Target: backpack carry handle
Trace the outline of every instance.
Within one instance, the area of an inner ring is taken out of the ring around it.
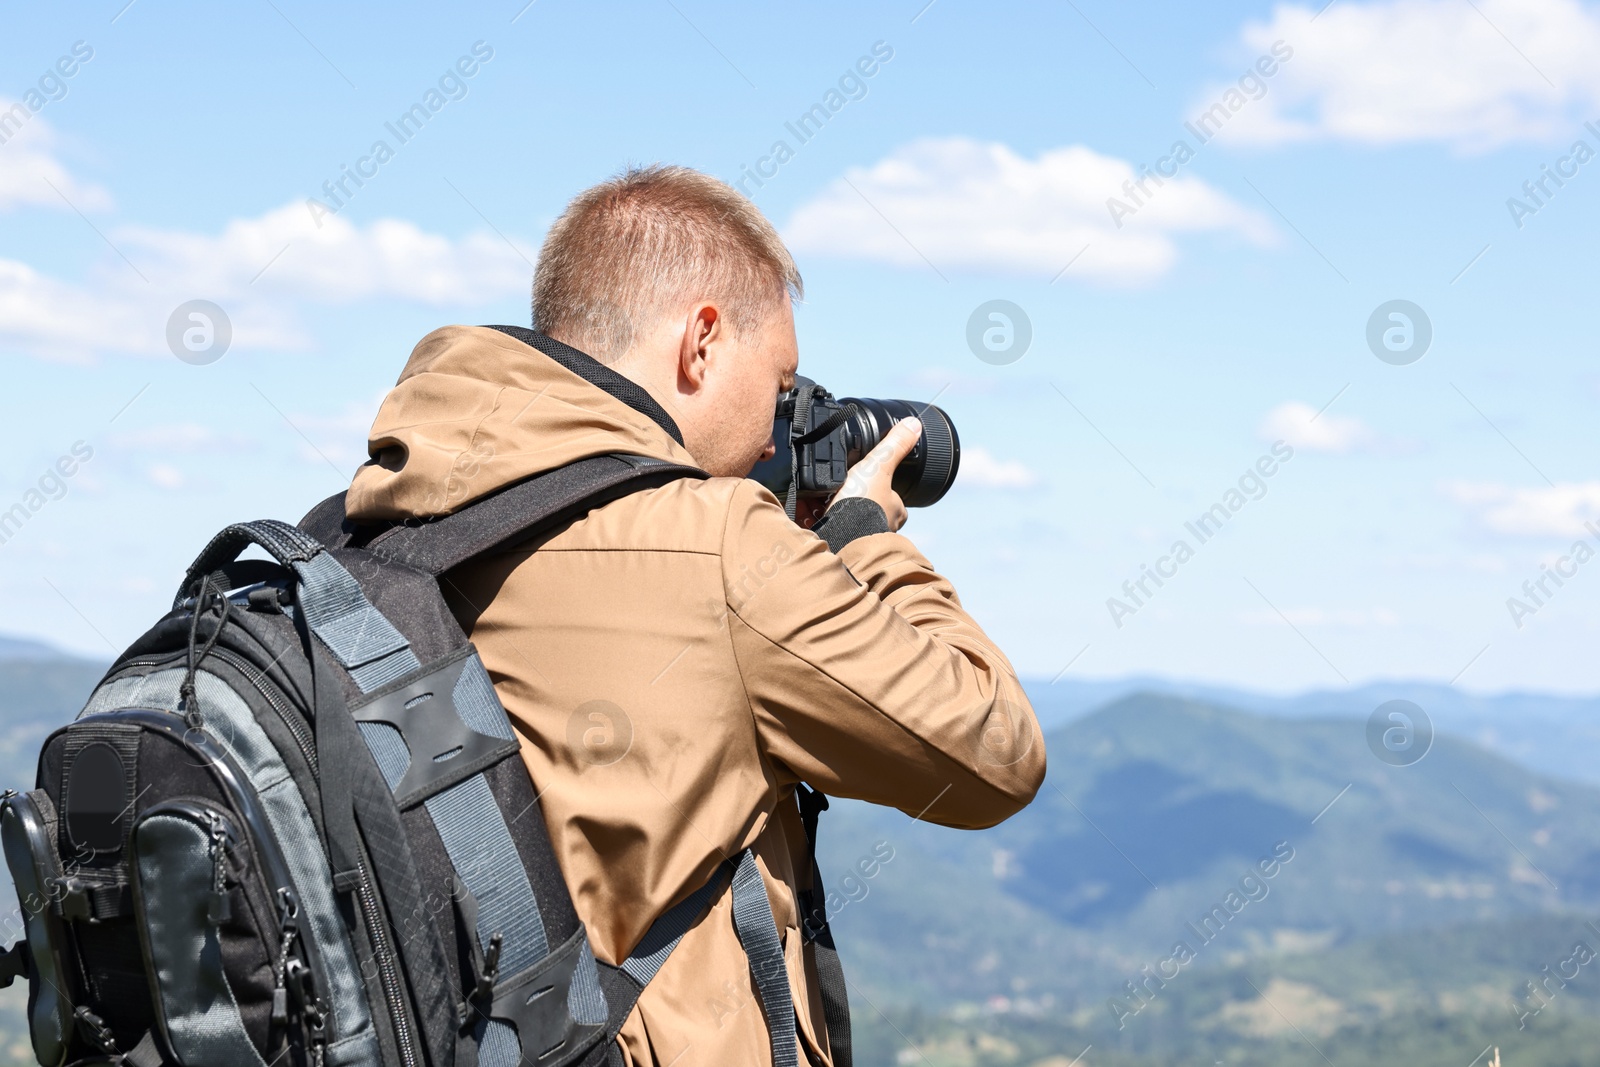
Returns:
[[[243,550],[253,544],[262,547],[280,563],[287,567],[307,562],[325,549],[322,544],[294,526],[279,520],[266,519],[230,525],[216,535],[189,567],[174,602],[174,608],[180,607],[201,579],[223,565],[234,561]]]
[[[298,586],[297,600],[311,629],[346,670],[365,688],[376,678],[386,682],[420,666],[405,637],[369,602],[359,583],[314,537],[287,523],[269,519],[231,525],[216,535],[190,566],[174,604],[174,610],[182,609],[187,599],[207,575],[233,560],[250,544],[258,545],[293,572]]]

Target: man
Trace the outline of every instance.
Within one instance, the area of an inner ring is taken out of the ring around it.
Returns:
[[[661,914],[707,883],[726,858],[753,847],[781,935],[803,1057],[832,1064],[814,955],[799,900],[812,881],[796,786],[892,806],[947,827],[982,828],[1005,819],[1033,799],[1046,765],[1037,722],[1008,661],[962,609],[953,589],[897,530],[906,517],[889,479],[918,436],[914,422],[903,424],[860,464],[814,532],[793,523],[768,491],[743,476],[770,454],[774,398],[792,385],[798,354],[791,306],[802,280],[775,230],[753,205],[718,180],[680,167],[629,171],[578,196],[548,233],[534,280],[534,332],[448,326],[423,339],[382,407],[369,439],[375,462],[360,470],[346,499],[350,518],[365,522],[443,514],[513,482],[597,453],[629,452],[702,467],[711,480],[684,479],[609,503],[544,540],[473,561],[445,589],[512,715],[565,878],[597,957],[620,964]],[[724,890],[647,987],[618,1039],[627,1064],[770,1065],[767,1024]]]

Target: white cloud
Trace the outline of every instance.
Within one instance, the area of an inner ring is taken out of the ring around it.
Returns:
[[[1579,537],[1593,536],[1584,523],[1600,521],[1600,480],[1581,483],[1561,483],[1555,486],[1515,487],[1490,483],[1449,482],[1442,487],[1444,494],[1465,509],[1485,529],[1505,535]]]
[[[207,298],[246,297],[253,289],[333,303],[380,297],[399,297],[432,304],[478,303],[529,287],[531,264],[496,236],[480,232],[455,242],[403,220],[381,219],[361,228],[338,216],[325,216],[318,227],[304,204],[293,202],[263,215],[229,222],[220,234],[195,234],[133,226],[118,228],[111,236],[143,270],[178,288],[213,294]]]
[[[1268,142],[1332,139],[1378,144],[1423,141],[1444,143],[1465,151],[1483,151],[1511,141],[1567,143],[1600,102],[1600,9],[1574,0],[1389,0],[1369,3],[1337,2],[1311,21],[1322,0],[1313,6],[1278,4],[1268,22],[1250,22],[1242,29],[1240,54],[1252,61],[1282,40],[1294,53],[1267,82],[1269,92],[1231,117],[1220,136],[1245,141]],[[1221,86],[1199,96],[1194,115],[1216,100]]]
[[[982,447],[963,447],[958,478],[961,483],[977,487],[995,489],[1025,489],[1035,487],[1039,482],[1038,476],[1020,461],[998,459]]]
[[[1110,217],[1106,199],[1125,196],[1121,184],[1138,177],[1130,163],[1080,146],[1057,147],[1029,160],[1003,144],[950,138],[913,141],[868,168],[854,168],[796,211],[785,230],[786,240],[797,250],[922,268],[925,255],[938,269],[1056,276],[1071,261],[1071,276],[1121,284],[1143,283],[1166,272],[1178,257],[1172,234],[1205,230],[1230,232],[1262,245],[1276,239],[1268,221],[1193,176],[1170,179],[1119,229]]]
[[[44,358],[83,360],[106,352],[166,356],[165,323],[178,304],[198,298],[216,302],[230,316],[234,348],[307,348],[294,308],[296,302],[343,303],[390,297],[439,306],[476,306],[525,290],[532,276],[529,263],[497,236],[477,232],[455,241],[402,220],[382,219],[360,227],[341,217],[324,217],[319,228],[303,203],[294,202],[253,218],[232,220],[218,233],[197,233],[132,226],[111,227],[107,235],[117,254],[108,254],[81,283],[46,277],[25,263],[0,259],[0,339]]]
[[[1339,454],[1375,448],[1378,443],[1378,436],[1358,418],[1324,413],[1319,417],[1316,409],[1301,401],[1286,401],[1273,408],[1265,417],[1259,429],[1260,438],[1269,441],[1283,440],[1293,447],[1305,451]]]
[[[86,212],[106,209],[112,204],[105,190],[74,178],[56,157],[57,137],[47,121],[36,117],[27,119],[17,126],[15,115],[18,108],[26,112],[26,107],[0,97],[0,133],[7,133],[6,140],[0,146],[0,212],[20,206],[36,206],[68,211],[73,207]]]

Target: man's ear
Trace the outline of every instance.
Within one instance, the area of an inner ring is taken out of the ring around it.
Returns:
[[[691,308],[687,318],[680,348],[679,373],[680,381],[691,391],[697,391],[703,386],[709,365],[711,347],[723,339],[726,331],[723,316],[715,305],[708,303],[698,303]]]

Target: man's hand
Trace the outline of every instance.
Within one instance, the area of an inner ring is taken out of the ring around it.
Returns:
[[[907,520],[906,509],[900,497],[891,486],[893,476],[898,466],[914,448],[922,433],[922,424],[917,418],[908,418],[898,423],[880,443],[849,471],[845,485],[833,496],[830,507],[842,500],[854,497],[863,497],[875,501],[882,507],[891,531],[898,531]]]

